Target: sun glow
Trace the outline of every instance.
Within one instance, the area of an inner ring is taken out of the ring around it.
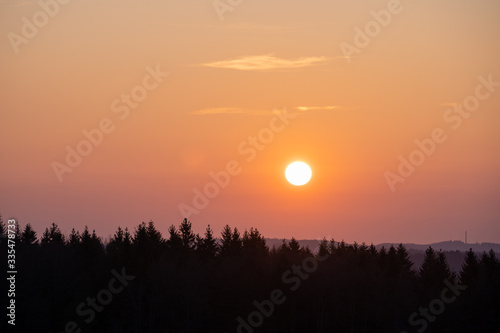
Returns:
[[[286,168],[285,175],[289,183],[296,186],[301,186],[307,184],[311,178],[312,174],[311,168],[307,164],[303,162],[298,161],[292,163]]]

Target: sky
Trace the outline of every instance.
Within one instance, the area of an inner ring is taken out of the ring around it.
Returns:
[[[188,0],[43,0],[39,1],[0,0],[0,212],[4,219],[16,218],[22,226],[30,222],[39,235],[54,221],[67,234],[74,228],[81,231],[86,224],[104,238],[114,233],[119,225],[133,230],[140,222],[153,220],[165,237],[170,225],[179,225],[183,218],[189,218],[196,233],[203,234],[209,224],[218,236],[226,223],[243,231],[253,226],[268,238],[329,239],[374,243],[426,243],[463,239],[466,230],[469,242],[500,242],[500,3],[496,0],[335,1],[331,0]],[[312,167],[312,181],[301,187],[290,185],[284,177],[286,165],[299,159]]]

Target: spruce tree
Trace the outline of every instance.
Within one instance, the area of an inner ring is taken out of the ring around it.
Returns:
[[[75,231],[75,229],[73,228],[69,236],[69,238],[68,242],[71,247],[75,247],[79,245],[80,243],[81,235],[80,237],[79,231]]]
[[[329,251],[328,242],[325,237],[320,241],[319,246],[317,253],[317,256],[320,258],[325,258],[330,255]]]
[[[50,228],[46,228],[43,234],[41,241],[41,245],[44,246],[48,245],[59,246],[64,246],[65,244],[65,238],[58,226],[57,224],[53,223],[52,224]]]
[[[36,233],[32,227],[31,224],[28,223],[25,227],[21,235],[21,244],[28,246],[31,246],[38,245],[38,241],[37,238]]]
[[[2,216],[0,213],[0,237],[7,234],[7,231],[6,226],[2,218]]]
[[[190,249],[188,250],[194,249],[196,237],[192,230],[192,225],[190,221],[185,218],[180,225],[179,229],[182,241],[182,244],[185,249]]]
[[[460,274],[460,283],[469,286],[473,285],[479,277],[481,267],[480,266],[480,262],[471,247],[465,254],[464,264],[462,266]]]
[[[176,251],[180,250],[182,247],[182,239],[179,233],[174,225],[171,225],[168,230],[169,232],[169,238],[166,242],[167,246],[168,249]]]
[[[213,233],[210,227],[210,225],[207,226],[204,238],[197,236],[197,252],[204,258],[213,258],[217,255],[218,251],[218,247],[216,239],[213,237]]]

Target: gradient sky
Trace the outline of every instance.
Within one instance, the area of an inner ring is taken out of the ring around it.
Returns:
[[[340,45],[355,45],[356,27],[375,26],[372,11],[386,10],[391,1],[275,0],[245,0],[219,15],[212,0],[100,0],[72,1],[59,5],[45,23],[38,1],[0,0],[0,207],[3,218],[16,217],[22,225],[30,222],[40,234],[53,221],[66,233],[87,225],[106,238],[119,226],[133,228],[143,221],[153,220],[165,236],[169,225],[178,225],[183,217],[178,206],[192,204],[195,189],[203,189],[211,180],[209,173],[224,170],[229,161],[237,161],[241,170],[200,213],[188,216],[199,234],[210,224],[218,236],[225,223],[242,229],[256,227],[267,237],[331,238],[370,243],[393,242],[429,243],[446,240],[462,240],[467,229],[470,242],[500,242],[500,87],[496,87],[455,130],[445,116],[458,116],[451,110],[476,92],[480,76],[500,82],[500,2],[496,0],[404,1],[381,30],[373,32],[369,43],[348,58]],[[67,145],[74,148],[85,138],[81,131],[96,129],[104,118],[111,120],[114,130],[60,182],[53,169],[53,162],[65,163]],[[413,173],[391,191],[385,172],[397,173],[400,156],[407,158],[417,147],[414,141],[428,139],[437,127],[447,136]],[[250,162],[237,148],[267,127],[275,115],[272,111],[296,115]],[[121,96],[142,84],[148,68],[170,73],[125,117]],[[314,176],[307,186],[295,187],[285,182],[284,168],[295,159],[309,163]],[[22,27],[35,16],[43,26],[34,32]],[[12,43],[14,34],[23,39],[23,32],[32,34],[20,44]]]

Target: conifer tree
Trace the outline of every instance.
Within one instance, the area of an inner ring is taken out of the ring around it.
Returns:
[[[320,241],[319,246],[317,253],[317,256],[320,258],[324,258],[330,255],[329,251],[328,242],[325,237]]]
[[[460,273],[460,283],[466,285],[470,286],[474,284],[477,280],[481,269],[479,260],[471,247],[466,253],[464,261]]]
[[[250,228],[250,232],[245,230],[242,240],[243,249],[247,254],[260,256],[263,255],[268,255],[269,252],[265,239],[256,228]],[[298,251],[300,251],[300,245],[295,241],[298,247]],[[233,234],[233,241],[234,239],[234,232]]]
[[[188,250],[194,249],[196,237],[192,230],[192,225],[190,221],[185,218],[180,225],[179,229],[181,238],[182,240],[182,244],[185,249],[190,249]]]
[[[429,288],[433,287],[437,289],[443,288],[442,287],[444,280],[450,280],[454,277],[451,272],[445,256],[441,250],[436,256],[436,253],[430,246],[425,253],[424,261],[420,269],[419,274],[420,280],[425,288]]]
[[[0,213],[0,236],[8,234],[7,233],[7,231],[6,226],[2,218],[2,216]]]
[[[169,232],[169,238],[166,242],[168,249],[175,251],[179,251],[182,247],[182,239],[178,231],[174,225],[171,225],[168,230]]]
[[[213,233],[210,227],[210,225],[207,226],[204,238],[197,236],[197,252],[204,258],[213,258],[217,255],[218,251],[218,247],[216,239],[213,237]]]
[[[220,256],[234,256],[238,255],[241,251],[242,245],[242,240],[239,231],[235,226],[234,232],[228,224],[223,229],[221,233],[221,241],[222,243],[220,249]]]
[[[480,263],[482,274],[486,282],[490,284],[494,281],[500,282],[500,264],[495,253],[492,249],[488,252],[482,252]]]
[[[49,245],[60,246],[64,246],[65,242],[65,238],[58,226],[57,224],[53,223],[52,224],[50,228],[46,228],[43,234],[41,241],[41,245],[44,246]]]
[[[402,273],[409,273],[413,272],[412,269],[413,263],[410,258],[410,256],[406,248],[403,244],[399,244],[397,248],[397,251],[398,263],[401,268]]]
[[[31,246],[38,245],[38,241],[37,238],[36,233],[32,227],[31,224],[28,223],[25,227],[21,235],[21,239],[20,240],[22,245]]]
[[[75,247],[79,245],[80,243],[81,237],[79,233],[79,231],[75,231],[75,229],[73,228],[69,236],[69,238],[68,242],[71,247]]]
[[[443,251],[439,251],[438,255],[439,273],[439,279],[442,281],[446,279],[447,280],[454,279],[455,277],[452,273],[448,263],[447,260],[446,256]]]
[[[301,247],[298,241],[293,237],[291,237],[293,238],[289,241],[288,246],[293,255],[297,255],[297,256],[301,254]]]

